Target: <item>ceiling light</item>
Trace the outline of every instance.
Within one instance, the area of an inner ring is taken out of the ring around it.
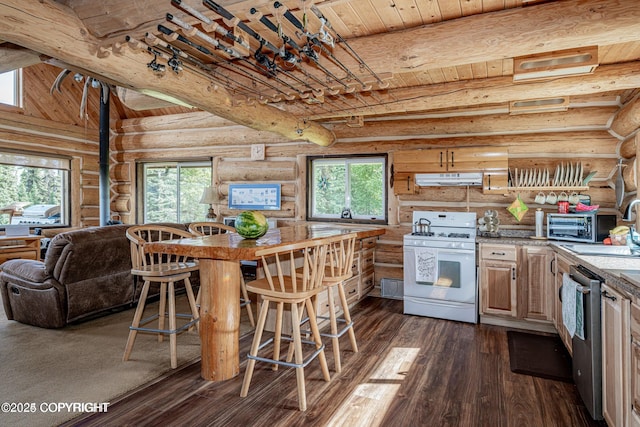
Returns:
[[[519,57],[514,58],[514,73],[513,78],[514,82],[540,80],[558,77],[562,77],[580,75],[592,73],[598,65],[598,46],[591,46],[582,48],[563,50]]]
[[[569,99],[566,97],[560,97],[556,98],[534,99],[529,100],[517,101],[510,102],[510,114],[512,115],[530,113],[555,112],[560,111],[567,111],[569,107]]]

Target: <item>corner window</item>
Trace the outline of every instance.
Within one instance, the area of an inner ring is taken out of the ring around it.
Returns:
[[[333,157],[309,158],[308,201],[308,219],[325,220],[339,220],[363,222],[386,222],[386,157],[380,156],[357,156],[355,157]]]
[[[1,73],[0,74],[0,103],[22,108],[22,69]]]
[[[50,157],[41,155],[0,151],[0,225],[26,225],[38,227],[57,227],[70,225],[69,202],[70,159]]]
[[[142,214],[139,220],[143,223],[169,222],[184,223],[205,220],[209,206],[199,203],[205,187],[211,186],[212,171],[211,162],[163,162],[161,163],[144,163],[139,166],[139,173],[141,194],[139,200],[142,200]]]

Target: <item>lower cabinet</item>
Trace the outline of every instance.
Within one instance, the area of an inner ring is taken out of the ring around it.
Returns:
[[[640,427],[640,306],[637,301],[631,304],[631,314],[630,318],[631,340],[630,368],[631,392],[631,411],[629,421],[629,426]]]
[[[510,319],[529,322],[533,329],[537,329],[534,324],[544,324],[544,330],[552,324],[554,309],[554,284],[551,268],[553,257],[553,251],[545,246],[494,244],[486,244],[482,243],[479,250],[480,276],[480,313],[483,321],[493,316],[504,319]]]
[[[560,295],[563,278],[564,273],[569,274],[572,263],[569,259],[557,253],[555,255],[555,260],[553,265],[554,279],[555,286],[553,292],[554,306],[553,317],[554,325],[565,346],[571,355],[572,353],[572,339],[563,322],[562,313],[562,304],[560,299]]]
[[[603,283],[602,288],[602,382],[603,416],[609,426],[628,426],[632,410],[630,396],[630,345],[631,341],[630,334],[630,300],[615,290]]]

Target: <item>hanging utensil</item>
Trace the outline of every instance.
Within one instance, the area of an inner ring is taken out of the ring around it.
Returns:
[[[625,190],[625,185],[623,176],[622,171],[622,159],[619,159],[618,169],[618,173],[616,179],[615,185],[616,203],[615,207],[618,209],[622,206]]]

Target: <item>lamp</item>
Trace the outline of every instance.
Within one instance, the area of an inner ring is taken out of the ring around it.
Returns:
[[[215,221],[216,217],[215,211],[212,205],[218,203],[219,199],[217,191],[214,187],[208,186],[204,190],[199,203],[205,204],[209,204],[209,209],[207,214],[206,219]]]
[[[598,65],[598,46],[589,46],[581,48],[556,51],[519,57],[514,58],[514,73],[513,78],[514,82],[543,80],[552,78],[572,76],[592,73]]]

